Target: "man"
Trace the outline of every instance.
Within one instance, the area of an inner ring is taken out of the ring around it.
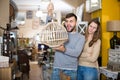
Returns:
[[[85,40],[85,37],[79,33],[77,31],[76,33],[76,28],[77,18],[75,14],[71,13],[70,13],[68,14],[67,14],[65,18],[66,18],[65,21],[65,28],[67,29],[68,33],[68,42],[67,42],[64,44],[58,47],[54,48],[55,50],[55,56],[54,61],[53,70],[51,78],[51,80],[60,80],[60,72],[64,73],[65,75],[70,76],[70,79],[72,80],[76,80],[77,70],[78,61],[78,57],[80,54],[83,48]]]

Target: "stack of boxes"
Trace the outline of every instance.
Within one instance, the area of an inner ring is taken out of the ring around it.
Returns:
[[[108,52],[109,54],[107,67],[109,70],[116,71],[120,71],[120,49],[109,49]]]
[[[9,67],[9,57],[4,56],[0,56],[0,68],[5,67]]]

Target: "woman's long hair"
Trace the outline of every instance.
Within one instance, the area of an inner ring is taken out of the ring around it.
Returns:
[[[95,42],[99,39],[100,39],[101,30],[100,25],[100,23],[98,19],[95,19],[91,20],[88,24],[88,26],[92,23],[93,22],[97,24],[97,29],[93,35],[93,37],[89,44],[89,47],[91,47],[94,43]],[[89,34],[88,31],[88,27],[87,28],[85,34],[86,39],[87,38]]]

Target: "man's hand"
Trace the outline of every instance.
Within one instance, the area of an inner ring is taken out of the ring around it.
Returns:
[[[61,45],[52,49],[63,52],[65,51],[65,49],[64,45]]]

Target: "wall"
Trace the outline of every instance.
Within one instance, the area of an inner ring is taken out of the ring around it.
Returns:
[[[38,34],[36,33],[40,32],[40,30],[45,26],[41,25],[37,27],[39,28],[35,29],[32,28],[32,23],[33,19],[25,19],[25,25],[21,26],[18,27],[21,29],[18,30],[18,34],[21,38],[21,36],[24,37],[28,37],[26,38],[30,37],[30,38],[34,36],[32,35]],[[72,1],[66,0],[64,1],[69,3],[67,4],[70,4],[75,7],[78,7],[80,4],[85,3],[85,0],[78,0]],[[55,11],[56,15],[57,13],[56,17],[59,23],[61,23],[61,17],[65,17],[63,15],[62,16],[60,11]],[[89,21],[91,17],[89,16],[91,15],[85,12],[82,14],[84,15],[83,18],[84,21]],[[22,11],[25,12],[26,14],[26,11]],[[78,4],[75,4],[76,3]],[[35,13],[34,14],[35,16]],[[24,31],[26,32],[23,32]]]
[[[43,28],[46,26],[44,25],[39,24],[40,19],[39,18],[35,16],[36,11],[33,11],[33,15],[32,19],[26,19],[26,11],[18,11],[21,12],[25,13],[25,24],[24,25],[20,25],[19,28],[18,33],[18,37],[31,38],[32,38],[39,33],[42,29]],[[61,15],[60,11],[55,11],[56,17],[56,18],[58,21],[58,23],[61,23]],[[46,17],[44,14],[42,17],[42,20],[45,20],[46,23]],[[46,14],[47,14],[47,13],[46,12]]]
[[[84,8],[83,17],[83,21],[90,21],[91,19],[91,14],[86,12],[86,0],[80,0],[79,3],[80,1],[80,5],[77,6],[79,6],[84,3]]]
[[[7,28],[6,27],[6,23],[9,23],[9,0],[0,0],[0,26]],[[3,30],[0,29],[0,35],[2,35]]]
[[[108,50],[110,47],[109,41],[113,35],[113,33],[111,32],[107,32],[106,29],[106,22],[110,20],[120,20],[120,1],[116,0],[102,0],[102,9],[97,11],[93,12],[91,15],[92,18],[99,17],[100,17],[101,24],[102,34],[102,40],[101,38],[102,42],[101,50],[102,62],[102,66],[106,66],[108,61]],[[118,32],[119,37],[120,36],[120,32]]]

